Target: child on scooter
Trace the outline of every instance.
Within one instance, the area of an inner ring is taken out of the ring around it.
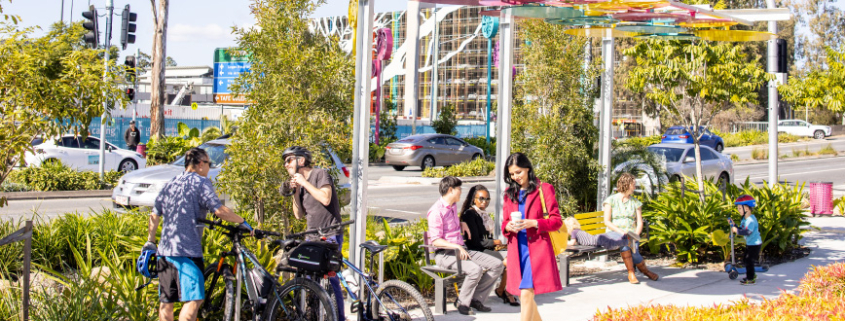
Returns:
[[[742,195],[734,202],[738,210],[742,217],[739,227],[732,225],[732,232],[746,237],[746,251],[743,258],[746,272],[746,277],[739,282],[743,285],[752,285],[756,284],[756,277],[754,263],[758,258],[761,248],[762,240],[759,231],[759,225],[757,219],[752,210],[756,207],[756,201],[751,195]]]

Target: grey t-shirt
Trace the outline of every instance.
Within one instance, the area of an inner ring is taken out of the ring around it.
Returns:
[[[156,199],[152,213],[163,218],[162,233],[158,248],[157,255],[162,256],[193,257],[203,257],[202,238],[203,225],[195,222],[195,218],[205,218],[209,211],[215,211],[222,206],[209,179],[192,172],[184,172],[167,183],[162,189]]]
[[[329,205],[325,206],[313,197],[304,187],[300,187],[299,200],[305,210],[307,225],[307,229],[315,229],[337,224],[341,222],[340,209],[337,193],[332,177],[326,170],[318,168],[313,168],[307,180],[314,186],[319,189],[326,186],[331,186],[331,199]],[[326,235],[333,236],[338,233],[334,231]]]

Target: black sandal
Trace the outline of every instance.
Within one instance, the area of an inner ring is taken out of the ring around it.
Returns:
[[[503,304],[508,304],[512,306],[520,306],[520,304],[516,299],[515,297],[511,296],[509,297],[510,294],[506,291],[502,291],[502,294],[499,294],[497,290],[494,290],[494,292],[499,298],[503,299]],[[513,298],[514,302],[511,302],[511,298]]]

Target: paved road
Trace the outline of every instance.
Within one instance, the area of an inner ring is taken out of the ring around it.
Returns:
[[[792,156],[793,151],[804,150],[808,150],[814,152],[826,147],[829,145],[833,148],[840,154],[845,154],[845,136],[837,136],[819,140],[814,139],[809,141],[792,143],[785,143],[779,144],[778,150],[778,154]],[[728,154],[735,154],[742,160],[751,160],[752,158],[751,154],[754,149],[768,150],[768,145],[757,145],[755,146],[725,148],[724,153]]]
[[[392,217],[400,219],[414,219],[422,217],[439,195],[437,186],[378,183],[377,178],[383,175],[405,174],[409,176],[420,173],[410,171],[394,172],[391,167],[371,167],[368,194],[368,203],[371,215]],[[841,157],[798,160],[781,160],[779,164],[780,178],[792,184],[817,181],[834,182],[836,196],[845,193],[845,164],[845,156]],[[13,219],[23,216],[30,216],[34,210],[46,215],[51,216],[74,211],[87,212],[92,209],[97,210],[111,207],[111,200],[103,198],[87,199],[30,201],[10,201],[8,207],[0,208],[0,218]],[[748,176],[753,183],[761,184],[768,177],[767,163],[738,164],[735,170],[736,182],[740,183]],[[491,190],[495,188],[495,182],[485,182],[484,185]],[[466,193],[472,184],[464,187]]]

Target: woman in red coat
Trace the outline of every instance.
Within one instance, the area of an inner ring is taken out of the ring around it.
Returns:
[[[507,266],[512,267],[507,270],[507,289],[511,294],[520,296],[521,306],[521,321],[541,320],[534,297],[537,294],[559,291],[562,287],[557,264],[548,232],[559,230],[563,224],[555,196],[555,189],[549,184],[541,183],[536,177],[529,159],[523,153],[514,153],[507,158],[505,165],[505,182],[510,186],[505,192],[503,209],[504,217],[502,228],[504,234],[508,239],[508,247]],[[545,200],[548,218],[544,218],[543,209],[540,197],[540,189]],[[512,215],[521,215],[523,219],[512,218]]]

